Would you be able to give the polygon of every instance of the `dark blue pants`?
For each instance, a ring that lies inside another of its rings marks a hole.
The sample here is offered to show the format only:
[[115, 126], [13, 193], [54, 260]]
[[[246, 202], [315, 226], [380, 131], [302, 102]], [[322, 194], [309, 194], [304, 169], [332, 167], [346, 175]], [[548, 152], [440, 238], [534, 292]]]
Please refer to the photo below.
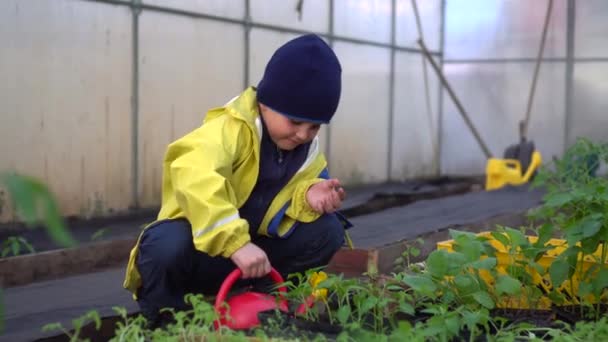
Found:
[[[149, 319], [154, 319], [161, 308], [169, 307], [180, 310], [185, 309], [184, 296], [188, 293], [201, 293], [207, 295], [215, 295], [227, 275], [237, 267], [230, 259], [219, 257], [212, 257], [205, 253], [195, 250], [193, 243], [191, 227], [188, 220], [162, 220], [145, 230], [140, 240], [139, 251], [136, 263], [142, 279], [142, 284], [137, 294], [141, 312]], [[285, 277], [290, 273], [303, 272], [312, 268], [326, 265], [344, 242], [344, 227], [334, 214], [323, 216], [311, 223], [300, 223], [289, 237], [285, 239], [252, 236], [252, 242], [265, 251], [272, 266]]]

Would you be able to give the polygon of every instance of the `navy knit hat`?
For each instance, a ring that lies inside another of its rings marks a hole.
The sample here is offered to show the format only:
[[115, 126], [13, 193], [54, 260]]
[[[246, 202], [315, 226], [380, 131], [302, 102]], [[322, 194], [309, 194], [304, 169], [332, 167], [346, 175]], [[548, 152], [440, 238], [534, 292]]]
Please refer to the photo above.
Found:
[[329, 123], [337, 108], [341, 92], [341, 67], [336, 55], [328, 45], [319, 37], [313, 34], [308, 34], [294, 39], [281, 46], [273, 55], [267, 65], [262, 79], [257, 88], [257, 100], [275, 111], [296, 120], [317, 123]]

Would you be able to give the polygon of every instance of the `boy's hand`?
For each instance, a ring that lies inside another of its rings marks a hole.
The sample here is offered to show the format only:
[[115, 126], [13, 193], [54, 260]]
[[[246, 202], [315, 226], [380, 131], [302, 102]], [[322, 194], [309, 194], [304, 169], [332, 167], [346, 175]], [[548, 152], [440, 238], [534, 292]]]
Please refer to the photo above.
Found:
[[231, 259], [242, 272], [242, 278], [246, 279], [249, 278], [260, 278], [271, 272], [271, 266], [265, 252], [253, 243], [249, 242], [232, 254]]
[[346, 194], [343, 188], [342, 188], [338, 179], [329, 179], [318, 183], [310, 187], [306, 195], [307, 202], [314, 211], [321, 214], [328, 213], [332, 213], [339, 209], [341, 206]]

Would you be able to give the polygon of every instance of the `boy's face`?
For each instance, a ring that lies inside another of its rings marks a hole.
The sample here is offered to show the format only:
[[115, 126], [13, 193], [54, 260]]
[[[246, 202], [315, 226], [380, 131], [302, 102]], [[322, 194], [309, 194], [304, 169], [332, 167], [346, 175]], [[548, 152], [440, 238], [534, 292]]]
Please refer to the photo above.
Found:
[[270, 136], [272, 140], [277, 146], [283, 150], [293, 150], [298, 146], [312, 141], [318, 133], [320, 128], [320, 124], [311, 123], [302, 121], [296, 121], [281, 114], [260, 103], [260, 111], [268, 130]]

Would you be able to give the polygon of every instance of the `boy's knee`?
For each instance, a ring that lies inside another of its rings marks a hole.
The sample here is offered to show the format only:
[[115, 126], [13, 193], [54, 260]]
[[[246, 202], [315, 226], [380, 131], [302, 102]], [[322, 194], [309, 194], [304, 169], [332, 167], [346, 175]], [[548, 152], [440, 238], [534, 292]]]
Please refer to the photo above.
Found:
[[345, 237], [345, 232], [343, 224], [339, 221], [336, 215], [327, 215], [332, 217], [331, 224], [328, 224], [328, 234], [327, 238], [329, 249], [333, 250], [332, 255], [339, 249], [343, 246]]
[[182, 263], [187, 254], [193, 247], [191, 230], [188, 224], [182, 221], [170, 221], [147, 229], [142, 237], [139, 247], [139, 264], [152, 263], [156, 266], [167, 267], [177, 264]]
[[313, 252], [331, 256], [344, 244], [344, 227], [342, 224], [334, 214], [329, 214], [322, 216], [313, 223], [316, 231], [310, 232], [312, 236], [316, 236], [315, 247]]

